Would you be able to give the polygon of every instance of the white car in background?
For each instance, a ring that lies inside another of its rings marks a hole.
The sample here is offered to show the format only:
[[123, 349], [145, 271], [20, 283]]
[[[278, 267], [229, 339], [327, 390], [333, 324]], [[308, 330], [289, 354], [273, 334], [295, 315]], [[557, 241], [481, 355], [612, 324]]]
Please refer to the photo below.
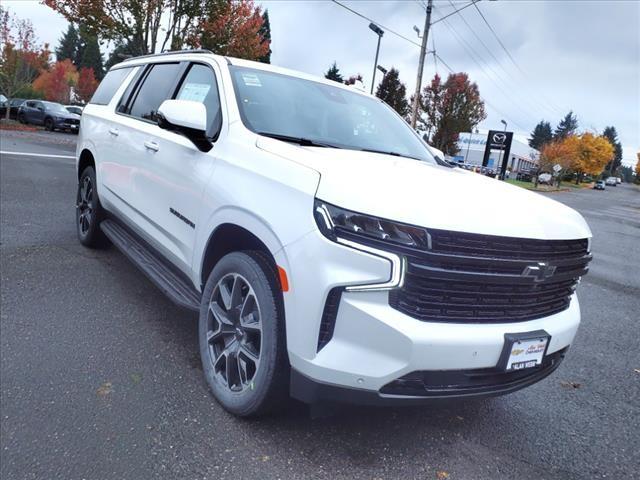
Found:
[[[288, 394], [307, 403], [345, 402], [375, 405], [421, 405], [435, 399], [506, 394], [537, 382], [556, 370], [572, 343], [580, 321], [580, 309], [575, 290], [590, 261], [590, 229], [579, 213], [546, 197], [435, 161], [432, 152], [401, 116], [377, 98], [329, 80], [267, 64], [214, 55], [205, 51], [186, 51], [132, 58], [111, 68], [83, 112], [77, 151], [77, 232], [81, 244], [94, 248], [109, 239], [176, 303], [198, 312], [200, 352], [204, 375], [215, 398], [227, 410], [241, 416], [259, 415], [283, 405]], [[155, 362], [170, 361], [149, 351]], [[103, 322], [110, 322], [108, 307]]]

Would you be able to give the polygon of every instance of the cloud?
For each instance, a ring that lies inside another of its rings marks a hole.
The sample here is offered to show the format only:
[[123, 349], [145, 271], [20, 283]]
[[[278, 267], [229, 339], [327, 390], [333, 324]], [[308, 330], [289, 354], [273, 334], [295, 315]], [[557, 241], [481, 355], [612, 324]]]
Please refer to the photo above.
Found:
[[[600, 131], [607, 125], [615, 125], [624, 148], [624, 158], [634, 163], [640, 145], [640, 1], [543, 1], [493, 2], [481, 1], [478, 6], [516, 61], [517, 67], [507, 56], [473, 6], [433, 26], [430, 36], [429, 50], [434, 42], [439, 56], [455, 71], [466, 71], [478, 85], [487, 105], [488, 116], [480, 128], [500, 127], [500, 119], [504, 118], [516, 133], [527, 135], [542, 118], [555, 125], [570, 108], [577, 114], [581, 128]], [[256, 2], [269, 9], [272, 31], [272, 63], [321, 76], [335, 60], [345, 76], [361, 72], [368, 86], [371, 80], [377, 37], [368, 27], [368, 22], [330, 1], [294, 1], [279, 0]], [[389, 1], [341, 0], [349, 7], [418, 43], [413, 25], [423, 28], [425, 12], [420, 0]], [[382, 40], [379, 63], [388, 68], [397, 67], [409, 93], [414, 92], [420, 48], [386, 30]], [[3, 0], [3, 4], [20, 16], [32, 20], [39, 38], [55, 47], [66, 26], [66, 20], [37, 1]], [[447, 0], [435, 0], [434, 21], [454, 9]], [[435, 74], [436, 66], [433, 55], [428, 55], [425, 67], [423, 85]], [[439, 61], [436, 68], [440, 74], [449, 73]], [[468, 2], [456, 0], [454, 4], [459, 8]]]

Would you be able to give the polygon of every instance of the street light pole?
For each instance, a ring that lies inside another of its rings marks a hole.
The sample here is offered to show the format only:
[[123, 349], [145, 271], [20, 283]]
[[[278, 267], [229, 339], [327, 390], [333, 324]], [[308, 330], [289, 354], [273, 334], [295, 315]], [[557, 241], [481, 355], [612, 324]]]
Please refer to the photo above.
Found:
[[[502, 167], [502, 163], [503, 159], [502, 158], [504, 150], [504, 145], [503, 143], [503, 147], [500, 151], [498, 166], [496, 167], [498, 167], [495, 178], [503, 180], [505, 178], [501, 178]], [[502, 118], [501, 122], [504, 126], [504, 130], [502, 131], [506, 134], [507, 126], [507, 122], [503, 119]]]
[[383, 36], [384, 32], [382, 29], [373, 23], [370, 23], [369, 27], [372, 31], [378, 35], [378, 39], [376, 52], [373, 71], [370, 93], [373, 94], [373, 92], [375, 81], [376, 72], [380, 46], [382, 36]]
[[415, 129], [417, 121], [418, 111], [422, 80], [428, 37], [431, 20], [432, 4], [432, 0], [428, 0], [426, 11], [425, 24], [422, 39], [418, 68], [416, 86], [412, 108], [411, 123], [411, 127]]

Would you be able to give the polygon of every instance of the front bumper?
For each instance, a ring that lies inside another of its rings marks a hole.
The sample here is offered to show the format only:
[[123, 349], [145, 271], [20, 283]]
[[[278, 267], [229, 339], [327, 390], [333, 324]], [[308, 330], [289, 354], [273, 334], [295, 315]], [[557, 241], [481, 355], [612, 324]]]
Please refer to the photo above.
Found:
[[[434, 398], [501, 394], [517, 390], [540, 380], [557, 368], [567, 348], [572, 342], [580, 321], [580, 311], [577, 295], [573, 295], [568, 309], [541, 319], [509, 323], [440, 323], [420, 321], [390, 307], [388, 291], [342, 291], [331, 339], [319, 350], [318, 341], [325, 301], [330, 291], [336, 287], [389, 280], [390, 261], [328, 241], [318, 233], [313, 232], [302, 239], [286, 247], [277, 259], [280, 265], [289, 264], [290, 290], [285, 296], [287, 323], [287, 340], [292, 371], [292, 396], [307, 402], [339, 400], [370, 404], [418, 403]], [[496, 382], [481, 389], [441, 389], [436, 395], [426, 389], [420, 394], [385, 393], [384, 388], [405, 376], [419, 372], [431, 379], [433, 373], [469, 374], [481, 370], [489, 372], [497, 367], [504, 345], [506, 333], [524, 333], [543, 329], [551, 336], [546, 358], [554, 360], [549, 367], [532, 369], [525, 378], [512, 379], [494, 376]]]

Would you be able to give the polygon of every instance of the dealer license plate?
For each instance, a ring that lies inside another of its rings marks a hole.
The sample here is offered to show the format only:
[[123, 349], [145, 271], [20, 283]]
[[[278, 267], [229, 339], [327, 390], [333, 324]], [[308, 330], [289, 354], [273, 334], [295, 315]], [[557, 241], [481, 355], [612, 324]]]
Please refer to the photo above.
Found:
[[517, 339], [509, 340], [511, 344], [505, 367], [505, 370], [510, 371], [518, 370], [535, 367], [541, 364], [549, 341], [549, 336], [541, 336], [536, 338]]

